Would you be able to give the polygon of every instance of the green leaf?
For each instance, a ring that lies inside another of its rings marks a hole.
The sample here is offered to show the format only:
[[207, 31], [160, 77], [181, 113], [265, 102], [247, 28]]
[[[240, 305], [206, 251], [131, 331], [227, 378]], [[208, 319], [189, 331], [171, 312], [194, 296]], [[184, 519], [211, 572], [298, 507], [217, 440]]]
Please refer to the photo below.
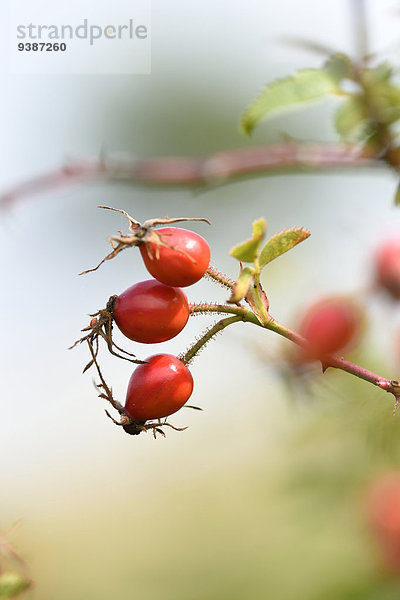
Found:
[[328, 72], [322, 69], [305, 69], [297, 72], [293, 76], [275, 81], [268, 85], [243, 113], [240, 124], [240, 128], [243, 133], [249, 134], [260, 121], [288, 108], [295, 108], [297, 104], [303, 103], [309, 101], [319, 99], [330, 94], [338, 93], [342, 93], [333, 77], [328, 74]]
[[369, 72], [375, 82], [389, 82], [393, 73], [393, 68], [389, 63], [385, 62], [377, 66], [373, 69], [369, 70]]
[[14, 597], [20, 594], [24, 591], [30, 587], [30, 582], [16, 573], [8, 572], [0, 575], [0, 600], [6, 600]]
[[291, 228], [293, 229], [283, 231], [275, 235], [267, 241], [259, 257], [260, 267], [262, 267], [309, 237], [311, 232], [304, 228]]
[[262, 240], [264, 237], [266, 232], [267, 226], [266, 220], [263, 218], [261, 218], [253, 222], [252, 226], [253, 234], [253, 239]]
[[371, 100], [376, 111], [377, 117], [380, 122], [389, 125], [400, 119], [400, 88], [390, 83], [383, 83], [374, 88]]
[[395, 196], [395, 206], [399, 206], [400, 204], [400, 182], [397, 187], [397, 188]]
[[228, 301], [230, 303], [237, 303], [241, 301], [247, 294], [249, 286], [251, 282], [252, 278], [255, 273], [255, 268], [248, 266], [241, 270], [240, 274], [232, 289], [231, 295]]
[[345, 141], [361, 141], [367, 138], [371, 132], [371, 128], [369, 118], [361, 94], [353, 95], [340, 106], [336, 112], [334, 120], [336, 129], [340, 136]]
[[235, 246], [230, 252], [233, 257], [242, 262], [254, 262], [258, 254], [259, 249], [265, 235], [266, 229], [266, 220], [262, 218], [253, 223], [253, 237]]
[[374, 119], [383, 124], [389, 125], [400, 119], [400, 88], [391, 82], [392, 72], [391, 68], [388, 64], [384, 63], [373, 69], [366, 69], [361, 73], [362, 83], [365, 89], [369, 105], [373, 111]]
[[350, 79], [353, 75], [353, 66], [350, 58], [345, 54], [339, 53], [335, 53], [329, 57], [324, 66], [324, 70], [328, 73], [337, 84], [341, 82], [344, 79]]

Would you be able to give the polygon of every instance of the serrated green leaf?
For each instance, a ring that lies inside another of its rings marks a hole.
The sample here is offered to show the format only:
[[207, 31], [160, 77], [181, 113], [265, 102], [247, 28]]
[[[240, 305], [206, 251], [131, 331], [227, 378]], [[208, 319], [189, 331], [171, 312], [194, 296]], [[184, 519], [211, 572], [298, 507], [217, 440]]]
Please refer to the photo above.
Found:
[[246, 241], [239, 244], [231, 249], [230, 253], [233, 257], [242, 262], [253, 262], [257, 255], [260, 244], [259, 240], [250, 239]]
[[30, 587], [30, 582], [16, 573], [10, 572], [8, 573], [4, 573], [0, 575], [0, 600], [5, 600], [13, 598], [20, 594], [24, 591]]
[[248, 266], [241, 270], [240, 274], [232, 289], [231, 295], [228, 301], [230, 303], [237, 303], [241, 301], [246, 295], [253, 276], [255, 273], [255, 268]]
[[231, 249], [230, 253], [233, 257], [242, 262], [254, 262], [255, 258], [257, 257], [260, 246], [264, 238], [267, 224], [264, 218], [261, 218], [253, 223], [253, 237], [239, 244]]
[[319, 99], [330, 94], [341, 93], [336, 81], [323, 69], [305, 69], [297, 72], [293, 76], [275, 81], [268, 85], [243, 113], [240, 124], [240, 128], [243, 133], [250, 134], [256, 125], [263, 119], [270, 117], [271, 115], [305, 102]]
[[351, 59], [345, 54], [339, 53], [335, 53], [329, 57], [324, 66], [324, 70], [329, 74], [336, 83], [340, 83], [343, 79], [347, 79], [352, 77], [353, 73], [353, 65]]
[[275, 235], [268, 240], [261, 252], [259, 259], [260, 267], [262, 267], [309, 237], [311, 232], [304, 228], [291, 228], [293, 229], [283, 231]]
[[400, 183], [399, 183], [396, 190], [395, 199], [395, 206], [399, 206], [400, 204]]
[[361, 141], [367, 137], [371, 132], [370, 122], [361, 94], [350, 96], [336, 111], [334, 119], [336, 129], [341, 138], [345, 141]]

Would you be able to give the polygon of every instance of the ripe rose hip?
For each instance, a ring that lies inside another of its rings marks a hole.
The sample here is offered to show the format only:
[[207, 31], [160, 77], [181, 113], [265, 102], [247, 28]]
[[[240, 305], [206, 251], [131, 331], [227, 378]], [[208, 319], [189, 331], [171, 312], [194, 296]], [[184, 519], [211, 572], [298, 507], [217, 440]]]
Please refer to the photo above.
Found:
[[186, 295], [181, 289], [167, 286], [154, 279], [150, 279], [133, 285], [117, 297], [114, 307], [113, 315], [116, 325], [125, 336], [134, 341], [148, 344], [163, 342], [176, 336], [185, 326], [189, 317], [189, 307]]
[[367, 520], [381, 551], [383, 562], [388, 568], [400, 570], [400, 472], [396, 471], [380, 477], [375, 481], [367, 492], [366, 503]]
[[318, 302], [311, 306], [304, 315], [300, 327], [300, 334], [308, 341], [308, 346], [301, 351], [302, 357], [307, 360], [320, 358], [328, 354], [336, 353], [343, 350], [353, 343], [356, 342], [361, 332], [362, 324], [362, 314], [359, 307], [352, 301], [347, 298], [341, 297], [331, 297]]
[[377, 283], [391, 295], [394, 299], [399, 300], [400, 298], [400, 238], [385, 241], [378, 250], [375, 257], [375, 267]]
[[127, 412], [134, 421], [139, 422], [166, 417], [176, 412], [187, 402], [193, 390], [193, 378], [187, 367], [177, 357], [167, 354], [158, 354], [146, 359], [147, 362], [136, 367], [129, 381], [125, 406]]
[[202, 278], [208, 267], [210, 259], [210, 249], [206, 240], [196, 233], [185, 229], [170, 227], [166, 227], [157, 230], [163, 241], [174, 248], [170, 248], [151, 242], [144, 243], [139, 248], [146, 267], [151, 275], [164, 284], [176, 287], [185, 287], [193, 284]]

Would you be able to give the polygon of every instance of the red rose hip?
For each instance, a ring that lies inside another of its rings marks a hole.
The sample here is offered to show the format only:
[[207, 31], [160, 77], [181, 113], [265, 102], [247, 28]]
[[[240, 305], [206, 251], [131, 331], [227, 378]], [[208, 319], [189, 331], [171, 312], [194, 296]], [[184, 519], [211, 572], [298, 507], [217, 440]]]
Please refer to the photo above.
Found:
[[164, 284], [176, 287], [185, 287], [193, 284], [202, 278], [208, 267], [210, 259], [210, 249], [206, 240], [195, 232], [179, 228], [168, 227], [156, 230], [166, 244], [172, 248], [160, 245], [155, 242], [147, 242], [140, 245], [140, 251], [146, 267], [151, 275]]
[[163, 342], [176, 336], [185, 326], [189, 317], [189, 307], [186, 295], [182, 290], [165, 285], [154, 279], [150, 279], [133, 285], [117, 297], [114, 307], [113, 314], [116, 325], [125, 336], [134, 341], [148, 344]]
[[125, 408], [128, 414], [134, 421], [139, 422], [166, 417], [176, 412], [187, 402], [193, 390], [193, 378], [187, 367], [175, 356], [166, 354], [158, 354], [146, 359], [146, 363], [139, 365], [134, 371], [129, 381], [126, 399]]
[[386, 290], [394, 299], [399, 300], [400, 298], [400, 238], [387, 240], [379, 249], [376, 254], [375, 259], [376, 280], [379, 286]]
[[335, 353], [343, 350], [356, 341], [362, 329], [362, 313], [359, 307], [352, 301], [347, 298], [341, 297], [332, 297], [318, 302], [311, 306], [303, 317], [300, 327], [300, 333], [307, 340], [308, 346], [302, 349], [303, 358], [308, 359], [317, 359], [329, 354]]

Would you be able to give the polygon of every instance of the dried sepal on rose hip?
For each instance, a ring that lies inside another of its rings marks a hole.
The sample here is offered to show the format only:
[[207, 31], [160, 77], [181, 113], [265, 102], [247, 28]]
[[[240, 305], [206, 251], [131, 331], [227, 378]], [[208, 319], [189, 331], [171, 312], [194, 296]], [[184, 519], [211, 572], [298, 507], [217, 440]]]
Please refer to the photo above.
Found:
[[163, 283], [176, 287], [185, 287], [198, 281], [205, 273], [208, 267], [210, 259], [210, 249], [208, 243], [199, 235], [186, 229], [166, 227], [156, 230], [156, 226], [167, 225], [180, 222], [203, 221], [209, 224], [209, 220], [202, 218], [187, 218], [183, 217], [146, 220], [143, 225], [134, 219], [124, 210], [101, 206], [103, 208], [122, 213], [129, 221], [130, 234], [121, 234], [117, 236], [113, 236], [109, 239], [113, 249], [95, 268], [86, 270], [82, 274], [97, 270], [105, 261], [110, 260], [123, 250], [134, 245], [139, 247], [145, 264], [151, 275]]
[[[147, 241], [139, 247], [145, 266], [151, 275], [164, 284], [176, 287], [187, 287], [199, 281], [206, 273], [210, 260], [210, 248], [205, 239], [197, 233], [180, 228], [168, 227], [157, 230], [157, 239], [153, 241]], [[163, 244], [158, 243], [161, 238]]]
[[[155, 279], [138, 282], [119, 295], [111, 296], [105, 308], [92, 315], [89, 326], [81, 330], [88, 333], [77, 341], [71, 348], [85, 341], [91, 345], [97, 355], [99, 337], [104, 339], [110, 352], [117, 357], [139, 364], [143, 361], [133, 359], [134, 355], [120, 348], [113, 339], [112, 334], [114, 321], [122, 333], [130, 340], [145, 344], [160, 343], [171, 339], [180, 333], [187, 323], [190, 312], [189, 304], [185, 293], [179, 288], [164, 285]], [[93, 359], [85, 367], [84, 372], [93, 365]]]
[[118, 296], [115, 295], [110, 297], [105, 307], [90, 315], [92, 317], [88, 326], [81, 330], [85, 335], [76, 341], [69, 349], [72, 349], [81, 343], [86, 342], [89, 348], [92, 358], [83, 370], [84, 374], [95, 362], [99, 349], [99, 338], [104, 340], [110, 353], [117, 357], [140, 365], [142, 361], [136, 358], [134, 354], [123, 349], [116, 344], [112, 337], [114, 305]]
[[[149, 430], [153, 431], [154, 438], [157, 432], [165, 437], [165, 433], [162, 428], [167, 427], [177, 431], [183, 431], [187, 427], [179, 428], [166, 421], [162, 415], [171, 414], [183, 406], [190, 396], [193, 389], [193, 380], [189, 371], [182, 361], [172, 355], [160, 355], [151, 357], [140, 365], [144, 367], [151, 365], [139, 373], [133, 373], [129, 384], [125, 406], [118, 402], [114, 397], [111, 389], [104, 379], [93, 348], [89, 344], [89, 349], [100, 380], [96, 387], [99, 392], [99, 397], [109, 402], [114, 409], [121, 415], [118, 421], [106, 410], [107, 416], [117, 425], [122, 427], [127, 434], [136, 435]], [[161, 361], [156, 361], [159, 356], [163, 357]]]
[[[134, 435], [148, 430], [165, 435], [161, 427], [166, 426], [179, 431], [183, 430], [160, 420], [179, 410], [187, 401], [193, 391], [193, 379], [183, 360], [167, 354], [152, 356], [144, 362], [118, 353], [113, 348], [118, 349], [121, 353], [125, 352], [116, 345], [112, 338], [112, 330], [114, 321], [129, 339], [143, 343], [158, 343], [172, 338], [182, 330], [188, 320], [190, 309], [185, 293], [180, 289], [165, 285], [154, 279], [136, 283], [118, 296], [112, 296], [104, 309], [95, 314], [86, 330], [90, 332], [75, 343], [87, 342], [92, 360], [86, 365], [84, 372], [94, 364], [101, 382], [96, 386], [99, 391], [99, 397], [108, 401], [120, 415], [120, 420], [116, 420], [106, 411], [108, 416], [128, 433]], [[114, 399], [111, 388], [107, 384], [102, 374], [97, 359], [99, 346], [98, 341], [100, 337], [104, 338], [111, 353], [121, 358], [130, 360], [145, 368], [140, 370], [136, 369], [132, 375], [129, 383], [125, 407]]]

